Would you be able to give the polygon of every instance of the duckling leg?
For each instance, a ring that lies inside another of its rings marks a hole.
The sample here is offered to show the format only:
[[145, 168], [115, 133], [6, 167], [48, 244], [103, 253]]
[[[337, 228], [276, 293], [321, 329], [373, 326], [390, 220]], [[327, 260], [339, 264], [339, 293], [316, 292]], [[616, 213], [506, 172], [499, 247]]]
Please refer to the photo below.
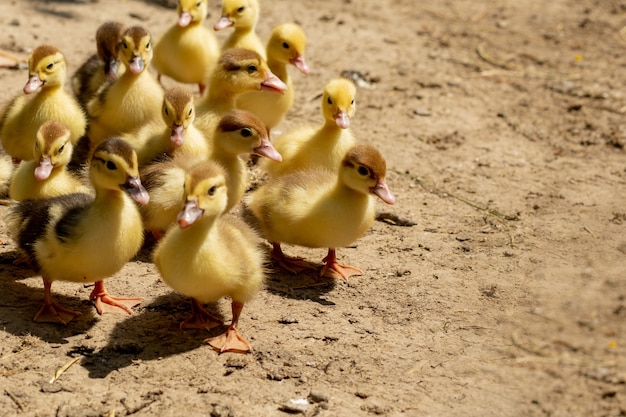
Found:
[[91, 301], [95, 301], [95, 305], [97, 312], [101, 315], [105, 313], [120, 313], [123, 311], [129, 314], [132, 314], [131, 308], [139, 304], [142, 300], [142, 298], [136, 298], [116, 297], [110, 296], [104, 286], [104, 281], [97, 281], [93, 290], [89, 297]]
[[180, 324], [180, 328], [187, 328], [206, 329], [208, 330], [215, 327], [223, 325], [223, 321], [220, 319], [212, 315], [207, 311], [203, 307], [200, 302], [193, 298], [191, 298], [192, 310], [192, 315]]
[[273, 249], [271, 253], [273, 261], [275, 261], [284, 269], [295, 274], [296, 274], [304, 270], [314, 270], [315, 268], [301, 258], [291, 257], [288, 256], [283, 253], [281, 248], [280, 243], [272, 242]]
[[225, 333], [215, 337], [206, 339], [205, 342], [211, 346], [215, 350], [219, 353], [229, 352], [240, 353], [246, 353], [250, 352], [251, 348], [249, 344], [240, 334], [237, 328], [239, 317], [244, 305], [243, 303], [233, 301], [231, 305], [232, 311], [232, 321]]
[[203, 96], [205, 91], [206, 91], [206, 84], [202, 83], [200, 83], [198, 84], [199, 88], [199, 93], [201, 97]]
[[329, 248], [327, 256], [322, 260], [325, 264], [320, 272], [320, 276], [338, 279], [346, 279], [349, 277], [357, 275], [361, 275], [364, 273], [361, 269], [347, 265], [341, 264], [336, 261], [336, 254], [335, 249]]
[[53, 323], [66, 324], [74, 318], [81, 315], [80, 312], [67, 309], [58, 305], [53, 299], [51, 293], [51, 288], [52, 282], [44, 278], [43, 277], [44, 287], [44, 302], [42, 306], [36, 314], [33, 320], [36, 322], [48, 322]]

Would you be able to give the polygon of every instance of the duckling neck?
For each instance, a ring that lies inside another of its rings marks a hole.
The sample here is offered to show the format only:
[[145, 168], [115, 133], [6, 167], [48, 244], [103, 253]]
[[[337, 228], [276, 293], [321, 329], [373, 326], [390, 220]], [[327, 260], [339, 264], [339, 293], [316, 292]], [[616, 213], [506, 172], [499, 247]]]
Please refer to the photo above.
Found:
[[269, 56], [268, 56], [267, 60], [267, 64], [273, 74], [277, 76], [283, 82], [287, 83], [289, 76], [287, 68], [287, 64]]

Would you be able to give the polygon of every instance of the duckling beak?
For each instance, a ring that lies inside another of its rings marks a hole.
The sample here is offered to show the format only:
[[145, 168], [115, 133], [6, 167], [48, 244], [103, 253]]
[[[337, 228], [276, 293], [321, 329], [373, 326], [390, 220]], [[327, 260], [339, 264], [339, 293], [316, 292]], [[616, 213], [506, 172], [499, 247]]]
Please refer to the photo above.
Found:
[[191, 14], [187, 11], [180, 13], [178, 20], [178, 26], [183, 27], [185, 27], [189, 25], [192, 19], [192, 18]]
[[178, 147], [182, 145], [183, 145], [185, 138], [185, 130], [183, 125], [177, 125], [176, 123], [172, 129], [170, 139], [174, 146]]
[[182, 210], [178, 213], [177, 220], [178, 224], [181, 229], [186, 229], [203, 216], [204, 210], [198, 207], [198, 196], [194, 200], [190, 200], [186, 201], [185, 205]]
[[370, 188], [370, 191], [386, 203], [392, 205], [395, 203], [395, 198], [389, 189], [385, 181], [381, 179], [374, 187]]
[[106, 61], [104, 65], [104, 69], [105, 75], [108, 79], [113, 80], [117, 77], [117, 75], [119, 63], [117, 59], [113, 57], [112, 57], [107, 61]]
[[130, 71], [134, 74], [138, 74], [142, 72], [144, 68], [144, 60], [140, 57], [142, 56], [133, 55], [133, 56], [130, 62], [129, 67]]
[[24, 85], [23, 92], [26, 94], [30, 94], [36, 92], [44, 83], [40, 78], [38, 74], [33, 74], [29, 79], [25, 86]]
[[308, 65], [305, 60], [304, 56], [300, 54], [297, 54], [294, 58], [290, 59], [290, 63], [296, 67], [299, 71], [306, 75], [310, 72], [310, 69]]
[[280, 162], [283, 160], [281, 155], [270, 142], [267, 138], [262, 138], [260, 146], [254, 149], [254, 153], [265, 157], [274, 161]]
[[339, 110], [335, 116], [335, 121], [338, 127], [345, 129], [349, 127], [350, 125], [350, 119], [347, 112], [345, 111]]
[[149, 201], [149, 195], [147, 191], [143, 186], [139, 178], [129, 176], [125, 184], [122, 185], [121, 188], [130, 195], [131, 198], [140, 204], [147, 204]]
[[42, 156], [39, 161], [39, 163], [34, 172], [35, 179], [38, 181], [42, 181], [47, 179], [50, 175], [53, 168], [50, 157], [44, 157]]
[[288, 88], [286, 84], [270, 71], [268, 71], [267, 77], [260, 85], [260, 89], [264, 91], [268, 91], [283, 94]]
[[231, 19], [227, 16], [222, 16], [214, 26], [214, 30], [217, 31], [224, 29], [233, 25], [234, 25], [234, 21], [230, 20]]

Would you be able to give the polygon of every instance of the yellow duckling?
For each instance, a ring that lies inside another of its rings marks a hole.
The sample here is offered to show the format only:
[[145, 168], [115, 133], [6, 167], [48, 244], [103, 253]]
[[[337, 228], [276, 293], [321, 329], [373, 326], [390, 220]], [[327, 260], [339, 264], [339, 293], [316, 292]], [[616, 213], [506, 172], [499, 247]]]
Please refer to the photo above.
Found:
[[14, 175], [14, 165], [11, 157], [0, 147], [0, 198], [4, 198], [8, 196], [8, 193], [12, 176]]
[[125, 28], [123, 24], [115, 21], [109, 21], [101, 25], [97, 30], [95, 35], [97, 52], [85, 61], [74, 74], [71, 79], [71, 83], [72, 89], [80, 104], [85, 108], [90, 99], [94, 96], [100, 87], [109, 80], [113, 80], [124, 71], [124, 67], [120, 64], [118, 55], [122, 40], [122, 35]]
[[272, 72], [288, 86], [283, 96], [264, 92], [254, 92], [244, 94], [237, 99], [237, 107], [251, 112], [259, 116], [270, 130], [278, 125], [291, 107], [294, 100], [294, 93], [293, 82], [287, 68], [288, 65], [293, 65], [304, 74], [309, 74], [309, 69], [304, 56], [304, 52], [306, 44], [306, 37], [301, 27], [294, 23], [285, 23], [274, 27], [266, 47], [267, 55], [267, 64]]
[[220, 56], [220, 45], [215, 34], [203, 25], [208, 9], [208, 0], [179, 0], [177, 8], [178, 18], [177, 23], [168, 29], [155, 44], [153, 65], [158, 73], [157, 77], [159, 81], [162, 74], [182, 83], [191, 83], [198, 84], [201, 96], [206, 88], [206, 74], [212, 70]]
[[344, 78], [338, 78], [330, 81], [326, 84], [322, 97], [321, 106], [324, 122], [321, 126], [304, 126], [298, 127], [278, 137], [274, 142], [275, 147], [283, 157], [283, 164], [268, 164], [261, 161], [260, 169], [265, 170], [270, 176], [277, 176], [297, 170], [316, 166], [320, 166], [335, 172], [339, 169], [342, 160], [348, 150], [357, 143], [349, 128], [350, 120], [355, 111], [355, 103], [356, 87], [352, 81]]
[[222, 14], [219, 20], [214, 26], [214, 30], [218, 31], [232, 26], [234, 30], [226, 40], [222, 46], [223, 51], [229, 48], [239, 48], [248, 49], [256, 52], [266, 60], [266, 51], [262, 41], [256, 32], [256, 25], [258, 21], [260, 13], [260, 6], [258, 0], [223, 0], [222, 5]]
[[[225, 170], [227, 179], [228, 193], [227, 212], [239, 203], [248, 186], [248, 172], [245, 161], [239, 156], [252, 153], [279, 162], [281, 157], [270, 143], [267, 130], [258, 117], [248, 112], [240, 110], [232, 110], [224, 115], [216, 128], [214, 146], [208, 158], [220, 164]], [[144, 227], [158, 239], [176, 220], [184, 194], [184, 179], [187, 172], [200, 161], [207, 158], [177, 152], [174, 157], [150, 164], [141, 169], [141, 174], [152, 201], [140, 208], [144, 221]]]
[[148, 123], [161, 123], [161, 109], [164, 94], [163, 89], [156, 79], [148, 70], [153, 54], [151, 35], [147, 30], [139, 26], [134, 26], [124, 30], [119, 54], [120, 60], [127, 69], [118, 78], [103, 85], [96, 96], [90, 100], [87, 106], [87, 110], [90, 117], [90, 123], [88, 135], [93, 147], [106, 138], [131, 132]]
[[263, 59], [255, 52], [246, 49], [232, 48], [224, 51], [221, 56], [215, 69], [209, 79], [209, 90], [207, 95], [199, 101], [196, 107], [197, 113], [196, 125], [210, 142], [216, 127], [223, 114], [234, 108], [238, 96], [243, 93], [254, 91], [269, 91], [274, 93], [283, 94], [287, 87], [277, 76], [273, 74]]
[[[199, 130], [193, 124], [196, 117], [193, 94], [187, 88], [176, 86], [165, 91], [162, 109], [162, 120], [157, 127], [150, 124], [141, 128], [139, 132], [133, 132], [127, 135], [122, 135], [123, 138], [136, 147], [140, 168], [163, 155], [173, 155], [180, 152], [205, 157], [209, 154], [210, 150], [209, 142]], [[139, 138], [148, 135], [145, 140]]]
[[72, 156], [73, 146], [70, 139], [71, 133], [65, 125], [56, 121], [48, 121], [43, 124], [38, 131], [34, 147], [34, 160], [22, 161], [16, 170], [11, 182], [9, 193], [9, 197], [14, 200], [21, 201], [28, 199], [49, 198], [65, 194], [78, 193], [90, 194], [91, 190], [83, 181], [69, 172], [67, 168]]
[[184, 205], [178, 217], [178, 227], [171, 228], [154, 251], [154, 261], [165, 282], [176, 291], [191, 298], [193, 315], [181, 324], [181, 328], [194, 328], [209, 329], [223, 324], [222, 320], [212, 315], [200, 305], [227, 296], [232, 299], [232, 321], [225, 333], [205, 341], [218, 352], [248, 353], [251, 349], [249, 343], [240, 335], [237, 326], [244, 305], [258, 293], [264, 280], [263, 255], [258, 245], [259, 239], [255, 232], [237, 217], [222, 215], [228, 203], [228, 194], [225, 174], [218, 164], [208, 161], [197, 164], [186, 176], [184, 190]]
[[36, 48], [29, 56], [29, 79], [23, 89], [25, 94], [17, 97], [11, 101], [2, 113], [0, 135], [2, 145], [7, 153], [16, 160], [29, 160], [33, 158], [33, 150], [34, 140], [41, 125], [48, 120], [56, 120], [65, 124], [71, 132], [71, 140], [74, 144], [85, 133], [86, 125], [86, 116], [75, 98], [63, 89], [67, 73], [64, 55], [55, 46], [43, 45]]
[[139, 303], [142, 299], [111, 297], [105, 289], [103, 280], [119, 271], [139, 250], [143, 241], [143, 227], [136, 203], [145, 204], [149, 198], [139, 179], [136, 154], [126, 142], [118, 138], [109, 138], [95, 148], [89, 167], [90, 179], [95, 190], [95, 196], [77, 193], [49, 199], [26, 200], [11, 207], [8, 216], [8, 224], [18, 245], [28, 256], [32, 267], [42, 276], [44, 284], [44, 304], [35, 316], [34, 321], [51, 322], [65, 324], [81, 313], [59, 306], [52, 298], [50, 289], [53, 281], [60, 280], [84, 283], [95, 282], [95, 287], [90, 296], [100, 314], [109, 310], [131, 312], [130, 307]]
[[350, 245], [364, 234], [374, 222], [376, 212], [374, 195], [389, 204], [396, 202], [385, 181], [386, 163], [381, 154], [371, 145], [363, 144], [352, 147], [343, 159], [338, 174], [318, 167], [299, 171], [273, 178], [245, 198], [244, 202], [257, 219], [264, 236], [273, 244], [272, 257], [277, 263], [293, 273], [312, 268], [309, 264], [297, 258], [292, 258], [283, 254], [280, 244], [284, 243], [314, 248], [328, 248], [328, 255], [322, 260], [325, 264], [319, 275], [340, 278], [363, 274], [361, 270], [351, 266], [339, 264], [336, 259], [335, 248]]

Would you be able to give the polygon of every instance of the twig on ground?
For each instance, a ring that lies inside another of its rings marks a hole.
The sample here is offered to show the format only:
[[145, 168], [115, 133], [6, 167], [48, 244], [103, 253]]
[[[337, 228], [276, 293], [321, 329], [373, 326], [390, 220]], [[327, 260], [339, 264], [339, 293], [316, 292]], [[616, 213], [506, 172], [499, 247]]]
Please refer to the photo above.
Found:
[[398, 226], [406, 227], [410, 227], [416, 225], [417, 223], [412, 221], [408, 219], [404, 219], [400, 217], [396, 214], [388, 212], [378, 211], [376, 214], [376, 220], [392, 224]]
[[13, 402], [17, 405], [19, 409], [23, 412], [25, 411], [25, 409], [23, 405], [19, 399], [12, 393], [7, 389], [5, 389], [5, 394], [9, 396]]
[[53, 383], [65, 372], [75, 363], [82, 357], [78, 356], [68, 362], [60, 368], [56, 370], [54, 375], [49, 382], [49, 383]]

